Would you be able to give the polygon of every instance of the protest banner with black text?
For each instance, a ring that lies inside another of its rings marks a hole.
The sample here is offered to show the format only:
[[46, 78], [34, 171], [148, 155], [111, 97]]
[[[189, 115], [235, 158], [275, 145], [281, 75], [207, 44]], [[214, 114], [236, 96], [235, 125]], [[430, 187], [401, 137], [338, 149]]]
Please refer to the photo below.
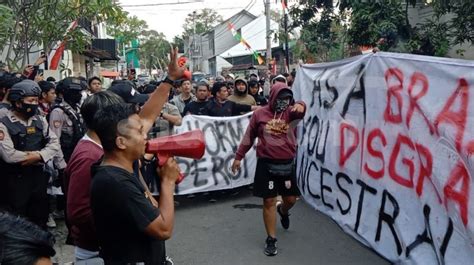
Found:
[[472, 175], [474, 168], [474, 105], [471, 101], [474, 85], [474, 62], [441, 58], [389, 53], [375, 53], [356, 57], [332, 63], [305, 65], [299, 68], [293, 89], [297, 100], [305, 101], [308, 109], [298, 131], [298, 155], [297, 172], [298, 184], [305, 200], [316, 209], [330, 216], [347, 232], [391, 261], [398, 264], [474, 264], [474, 208]]
[[206, 143], [206, 151], [204, 157], [199, 160], [195, 160], [183, 158], [177, 158], [177, 161], [185, 177], [183, 181], [177, 186], [176, 194], [180, 195], [217, 190], [229, 189], [246, 185], [253, 183], [256, 164], [256, 157], [255, 146], [250, 150], [242, 161], [242, 166], [241, 171], [234, 175], [231, 170], [231, 166], [235, 156], [235, 153], [244, 135], [250, 120], [252, 114], [250, 113], [245, 115], [233, 117], [215, 117], [188, 115], [183, 118], [182, 125], [175, 128], [176, 134], [187, 132], [192, 130], [199, 129], [203, 131]]

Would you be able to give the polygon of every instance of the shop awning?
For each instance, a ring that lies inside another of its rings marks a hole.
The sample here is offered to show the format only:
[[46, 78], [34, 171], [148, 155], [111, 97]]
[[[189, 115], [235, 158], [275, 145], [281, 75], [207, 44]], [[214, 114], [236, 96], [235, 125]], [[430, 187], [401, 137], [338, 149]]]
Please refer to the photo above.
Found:
[[101, 71], [100, 75], [104, 77], [119, 77], [120, 75], [120, 73], [115, 71]]

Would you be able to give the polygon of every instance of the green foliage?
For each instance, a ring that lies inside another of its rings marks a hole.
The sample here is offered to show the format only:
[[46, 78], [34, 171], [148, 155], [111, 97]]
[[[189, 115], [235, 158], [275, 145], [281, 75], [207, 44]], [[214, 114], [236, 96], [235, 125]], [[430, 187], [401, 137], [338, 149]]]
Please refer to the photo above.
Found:
[[184, 53], [184, 42], [183, 38], [179, 36], [175, 36], [173, 39], [172, 43], [173, 47], [178, 47], [178, 49], [180, 53]]
[[4, 5], [0, 5], [0, 47], [4, 47], [13, 31], [15, 25], [12, 10], [8, 7]]
[[450, 46], [449, 36], [445, 33], [448, 32], [448, 23], [439, 21], [439, 16], [433, 19], [429, 19], [423, 23], [419, 24], [419, 28], [414, 28], [414, 33], [411, 39], [407, 44], [409, 52], [413, 53], [418, 54], [443, 57], [448, 53]]
[[382, 50], [388, 50], [396, 46], [399, 40], [408, 40], [410, 33], [410, 25], [407, 25], [406, 18], [406, 14], [400, 2], [396, 1], [385, 0], [381, 1], [366, 3], [356, 3], [352, 5], [352, 10], [351, 25], [348, 34], [348, 39], [349, 43], [359, 46], [374, 46], [380, 43], [379, 48]]
[[[437, 56], [446, 56], [453, 44], [473, 43], [474, 37], [474, 1], [469, 0], [334, 0], [302, 0], [290, 9], [290, 14], [293, 22], [292, 27], [301, 29], [301, 37], [294, 51], [297, 57], [303, 59], [308, 58], [318, 60], [330, 60], [339, 58], [345, 55], [349, 47], [356, 49], [360, 46], [376, 46], [381, 50], [413, 53]], [[414, 7], [418, 4], [422, 4], [432, 6], [435, 12], [435, 16], [416, 26], [409, 24], [408, 15], [409, 7]], [[449, 13], [452, 14], [443, 20], [439, 18]], [[333, 8], [339, 8], [338, 12], [333, 12]], [[349, 16], [340, 15], [349, 12]], [[460, 50], [458, 54], [464, 53]]]
[[213, 27], [217, 25], [223, 21], [222, 16], [218, 14], [214, 9], [205, 8], [195, 13], [189, 13], [186, 18], [183, 27], [184, 31], [183, 35], [183, 39], [190, 36], [194, 33], [194, 29], [196, 34], [200, 34], [205, 33], [212, 29]]
[[81, 31], [80, 27], [70, 31], [66, 35], [66, 30], [73, 21], [80, 19], [94, 20], [98, 22], [105, 21], [112, 23], [119, 17], [117, 14], [122, 12], [120, 7], [111, 0], [24, 0], [20, 1], [14, 0], [4, 0], [0, 2], [12, 10], [13, 17], [12, 21], [16, 30], [9, 36], [8, 45], [8, 50], [6, 56], [10, 67], [17, 68], [25, 64], [27, 58], [33, 47], [42, 47], [48, 53], [55, 43], [64, 39], [68, 41], [68, 48], [75, 52], [82, 52], [90, 41], [90, 36]]
[[140, 19], [136, 16], [128, 16], [128, 13], [124, 12], [121, 14], [126, 16], [125, 17], [121, 17], [118, 23], [110, 24], [107, 28], [107, 32], [121, 43], [126, 43], [125, 44], [129, 43], [134, 40], [138, 39], [142, 32], [148, 29], [148, 26], [146, 22]]
[[451, 36], [455, 44], [463, 44], [464, 42], [468, 42], [472, 44], [474, 41], [474, 1], [470, 0], [459, 0], [452, 4], [452, 12], [454, 13], [454, 17], [450, 20]]
[[170, 50], [170, 43], [166, 39], [164, 33], [159, 33], [153, 30], [150, 30], [141, 32], [140, 41], [139, 54], [143, 65], [150, 70], [154, 68], [159, 68], [163, 69], [167, 65], [169, 60], [167, 56]]
[[300, 40], [294, 53], [300, 59], [313, 61], [324, 61], [335, 60], [343, 58], [347, 30], [346, 26], [347, 12], [343, 10], [339, 12], [335, 12], [331, 1], [320, 1], [311, 0], [309, 1], [303, 1], [298, 5], [290, 10], [290, 15], [293, 22], [291, 25], [292, 28], [301, 27], [300, 35]]

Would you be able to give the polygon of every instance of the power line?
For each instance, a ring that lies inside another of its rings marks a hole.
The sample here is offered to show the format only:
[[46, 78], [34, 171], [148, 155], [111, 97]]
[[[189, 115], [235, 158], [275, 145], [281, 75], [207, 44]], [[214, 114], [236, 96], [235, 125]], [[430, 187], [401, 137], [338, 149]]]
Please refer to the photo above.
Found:
[[200, 2], [204, 2], [204, 0], [197, 0], [185, 2], [180, 2], [182, 1], [178, 0], [178, 2], [166, 3], [162, 3], [144, 4], [124, 5], [121, 5], [121, 7], [146, 7], [157, 6], [170, 5], [174, 5], [191, 4]]
[[[245, 11], [250, 12], [250, 9], [256, 4], [256, 0], [251, 0], [247, 6], [241, 11]], [[214, 36], [214, 41], [218, 41], [216, 40], [223, 38], [223, 36], [231, 32], [227, 31], [229, 30], [225, 30], [221, 32], [221, 33]], [[236, 23], [244, 17], [242, 16], [240, 16], [234, 21], [233, 22], [229, 20], [233, 25], [238, 24]]]
[[[137, 8], [139, 9], [132, 8], [134, 12], [146, 12], [146, 14], [151, 14], [156, 15], [156, 12], [151, 12], [150, 9], [143, 9]], [[169, 9], [167, 8], [163, 8], [159, 10], [176, 11], [182, 11], [189, 12], [189, 8], [185, 8], [181, 9], [173, 8]], [[243, 7], [224, 7], [220, 8], [211, 8], [214, 10], [229, 10], [240, 9]], [[196, 10], [201, 10], [206, 8], [204, 7], [202, 9], [198, 9]]]

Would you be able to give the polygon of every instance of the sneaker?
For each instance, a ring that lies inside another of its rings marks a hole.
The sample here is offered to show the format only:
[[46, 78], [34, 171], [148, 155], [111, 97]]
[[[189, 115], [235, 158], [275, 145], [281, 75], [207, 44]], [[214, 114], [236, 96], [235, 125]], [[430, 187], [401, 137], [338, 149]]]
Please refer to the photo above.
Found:
[[166, 256], [165, 263], [163, 264], [168, 265], [174, 265], [174, 263], [170, 257], [168, 256]]
[[269, 256], [273, 256], [277, 255], [277, 248], [276, 244], [277, 240], [276, 238], [272, 238], [271, 236], [268, 236], [266, 240], [264, 252], [265, 255]]
[[289, 213], [285, 214], [282, 213], [281, 208], [282, 204], [281, 201], [278, 205], [277, 203], [277, 211], [280, 216], [280, 219], [282, 227], [286, 230], [289, 228], [290, 222], [289, 218], [290, 214]]
[[52, 215], [53, 214], [49, 214], [47, 223], [46, 224], [48, 228], [56, 228], [56, 226], [57, 226], [55, 221]]

